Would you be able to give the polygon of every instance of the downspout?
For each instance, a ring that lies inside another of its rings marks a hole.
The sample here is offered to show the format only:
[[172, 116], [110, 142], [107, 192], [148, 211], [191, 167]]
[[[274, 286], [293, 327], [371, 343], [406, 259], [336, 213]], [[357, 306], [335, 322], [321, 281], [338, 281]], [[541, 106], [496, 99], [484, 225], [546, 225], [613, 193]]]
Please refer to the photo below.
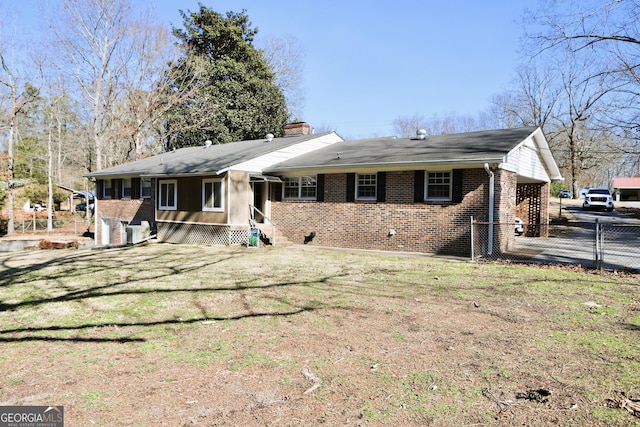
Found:
[[489, 177], [489, 216], [488, 223], [489, 221], [488, 244], [488, 249], [487, 251], [488, 255], [492, 255], [493, 245], [493, 239], [494, 229], [493, 231], [494, 223], [493, 225], [494, 217], [494, 174], [489, 167], [488, 163], [484, 163], [484, 167]]

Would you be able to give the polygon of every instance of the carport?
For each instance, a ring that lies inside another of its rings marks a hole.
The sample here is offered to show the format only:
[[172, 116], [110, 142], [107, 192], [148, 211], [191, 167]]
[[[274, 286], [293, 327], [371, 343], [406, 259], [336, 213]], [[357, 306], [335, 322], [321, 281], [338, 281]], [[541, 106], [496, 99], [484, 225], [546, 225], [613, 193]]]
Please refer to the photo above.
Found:
[[613, 181], [613, 189], [615, 201], [640, 201], [640, 177], [616, 177]]

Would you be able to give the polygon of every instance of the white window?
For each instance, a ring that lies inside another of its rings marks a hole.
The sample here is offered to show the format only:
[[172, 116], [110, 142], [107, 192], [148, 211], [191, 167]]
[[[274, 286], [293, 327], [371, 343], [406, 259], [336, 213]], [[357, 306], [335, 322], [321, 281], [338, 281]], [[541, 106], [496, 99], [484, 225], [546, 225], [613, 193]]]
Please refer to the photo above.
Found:
[[377, 180], [377, 174], [357, 174], [356, 179], [356, 200], [376, 200]]
[[452, 175], [451, 171], [427, 172], [425, 174], [425, 200], [434, 200], [447, 201], [452, 199]]
[[103, 197], [104, 199], [108, 199], [112, 198], [112, 180], [110, 179], [107, 179], [103, 180]]
[[223, 211], [223, 187], [221, 179], [204, 179], [202, 188], [203, 194], [203, 204], [202, 211]]
[[151, 179], [146, 178], [142, 178], [141, 181], [141, 197], [144, 198], [150, 198], [151, 196]]
[[283, 198], [288, 199], [315, 200], [317, 197], [317, 177], [315, 176], [287, 177], [283, 179], [284, 183], [283, 188]]
[[131, 198], [132, 196], [132, 179], [130, 178], [123, 178], [122, 181], [122, 198]]
[[162, 180], [159, 184], [159, 194], [158, 209], [163, 210], [177, 210], [177, 180]]

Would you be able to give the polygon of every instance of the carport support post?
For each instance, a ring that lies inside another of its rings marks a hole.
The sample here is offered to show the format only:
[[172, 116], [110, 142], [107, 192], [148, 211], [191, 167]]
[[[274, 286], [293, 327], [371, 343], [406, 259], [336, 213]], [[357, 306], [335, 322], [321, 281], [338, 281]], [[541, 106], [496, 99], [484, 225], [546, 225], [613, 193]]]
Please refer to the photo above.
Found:
[[474, 220], [473, 216], [470, 217], [471, 224], [470, 233], [471, 245], [470, 249], [471, 259], [472, 262], [474, 259]]
[[493, 225], [494, 217], [494, 174], [489, 167], [488, 163], [484, 163], [484, 167], [489, 177], [489, 208], [488, 217], [489, 215], [488, 247], [487, 254], [492, 256], [493, 246], [493, 241], [494, 223]]

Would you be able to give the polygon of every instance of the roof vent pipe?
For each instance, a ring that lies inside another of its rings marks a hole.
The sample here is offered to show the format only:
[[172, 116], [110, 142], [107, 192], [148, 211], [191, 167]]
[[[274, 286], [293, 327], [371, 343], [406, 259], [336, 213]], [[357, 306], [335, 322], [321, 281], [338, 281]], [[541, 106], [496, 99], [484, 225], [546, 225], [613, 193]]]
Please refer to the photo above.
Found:
[[205, 143], [205, 148], [207, 148], [211, 146], [212, 145], [212, 141], [210, 140], [206, 140]]
[[266, 137], [267, 142], [271, 142], [274, 138], [274, 135], [272, 133], [268, 133], [267, 132]]
[[426, 136], [426, 130], [424, 129], [418, 129], [416, 133], [419, 140], [424, 140]]

